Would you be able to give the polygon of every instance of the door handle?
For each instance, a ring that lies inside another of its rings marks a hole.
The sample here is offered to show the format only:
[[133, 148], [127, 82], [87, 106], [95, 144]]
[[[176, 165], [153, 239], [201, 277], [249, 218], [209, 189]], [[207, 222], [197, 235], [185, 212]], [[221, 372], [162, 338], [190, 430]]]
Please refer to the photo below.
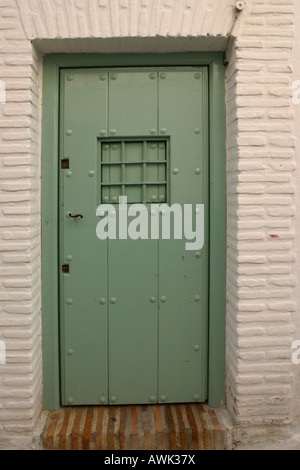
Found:
[[76, 219], [80, 218], [81, 220], [83, 217], [83, 215], [81, 214], [72, 214], [70, 211], [68, 214], [69, 217]]

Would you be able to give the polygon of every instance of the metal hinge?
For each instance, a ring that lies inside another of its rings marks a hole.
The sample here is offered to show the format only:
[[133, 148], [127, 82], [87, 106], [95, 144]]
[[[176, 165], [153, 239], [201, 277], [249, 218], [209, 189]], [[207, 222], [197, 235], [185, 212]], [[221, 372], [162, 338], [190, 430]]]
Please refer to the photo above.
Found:
[[70, 272], [69, 267], [69, 265], [68, 264], [64, 264], [63, 266], [62, 264], [62, 272], [64, 273], [68, 273]]

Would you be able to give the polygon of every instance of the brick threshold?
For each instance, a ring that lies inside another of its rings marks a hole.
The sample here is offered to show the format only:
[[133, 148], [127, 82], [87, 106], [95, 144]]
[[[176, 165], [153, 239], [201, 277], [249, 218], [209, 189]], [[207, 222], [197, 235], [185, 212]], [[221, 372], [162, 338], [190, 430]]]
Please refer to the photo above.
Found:
[[41, 438], [43, 450], [225, 450], [228, 446], [228, 434], [230, 430], [216, 411], [205, 404], [177, 404], [167, 405], [140, 405], [63, 407], [56, 411], [48, 412]]

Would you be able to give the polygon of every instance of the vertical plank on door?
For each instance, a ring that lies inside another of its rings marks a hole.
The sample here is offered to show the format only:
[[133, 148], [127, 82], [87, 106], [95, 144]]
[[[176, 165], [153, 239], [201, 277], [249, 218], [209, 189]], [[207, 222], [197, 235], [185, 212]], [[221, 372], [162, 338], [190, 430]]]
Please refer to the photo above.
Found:
[[[107, 128], [107, 80], [100, 80], [97, 70], [79, 70], [61, 71], [61, 111], [60, 158], [69, 159], [69, 169], [60, 170], [60, 265], [69, 264], [69, 274], [60, 273], [61, 317], [60, 322], [61, 346], [62, 390], [62, 404], [98, 404], [107, 402], [107, 307], [106, 303], [107, 287], [107, 243], [96, 238], [96, 208], [99, 201], [97, 149], [97, 138], [100, 130]], [[68, 212], [83, 214], [83, 219], [77, 221], [67, 216]]]
[[119, 70], [117, 69], [109, 74], [109, 127], [110, 135], [127, 136], [140, 136], [155, 135], [157, 132], [157, 74], [152, 71], [137, 69], [133, 69], [126, 71], [125, 69]]
[[[208, 245], [206, 236], [204, 247], [200, 250], [188, 251], [185, 247], [186, 240], [159, 240], [159, 293], [160, 297], [159, 318], [159, 401], [178, 402], [202, 401], [206, 399], [207, 354], [207, 305]], [[184, 204], [205, 204], [205, 229], [207, 235], [208, 193], [208, 164], [207, 127], [208, 111], [206, 97], [208, 92], [206, 68], [196, 68], [192, 70], [173, 71], [167, 69], [160, 74], [159, 85], [159, 128], [164, 129], [170, 140], [169, 184], [170, 188], [170, 204], [181, 204], [183, 214]]]
[[[157, 279], [158, 272], [157, 259], [157, 240], [108, 240], [108, 267], [109, 313], [109, 392], [111, 403], [146, 403], [157, 399]], [[134, 142], [135, 137], [152, 135], [157, 129], [157, 74], [138, 69], [113, 71], [109, 75], [109, 128], [111, 134], [125, 136], [134, 141], [123, 146], [122, 162], [143, 162], [145, 147], [142, 141]], [[123, 187], [128, 197], [128, 203], [143, 202], [143, 171], [142, 164], [125, 166], [122, 176], [127, 184]]]

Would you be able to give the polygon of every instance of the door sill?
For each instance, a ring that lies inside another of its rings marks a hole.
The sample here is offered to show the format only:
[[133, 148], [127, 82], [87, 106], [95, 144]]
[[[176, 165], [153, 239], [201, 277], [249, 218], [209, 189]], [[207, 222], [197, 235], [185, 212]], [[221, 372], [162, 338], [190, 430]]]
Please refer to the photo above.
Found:
[[205, 404], [175, 404], [171, 405], [134, 405], [112, 406], [87, 406], [63, 407], [56, 411], [48, 412], [48, 417], [41, 438], [43, 450], [205, 450], [224, 450], [230, 447], [231, 426], [224, 408], [217, 409], [209, 407]]

